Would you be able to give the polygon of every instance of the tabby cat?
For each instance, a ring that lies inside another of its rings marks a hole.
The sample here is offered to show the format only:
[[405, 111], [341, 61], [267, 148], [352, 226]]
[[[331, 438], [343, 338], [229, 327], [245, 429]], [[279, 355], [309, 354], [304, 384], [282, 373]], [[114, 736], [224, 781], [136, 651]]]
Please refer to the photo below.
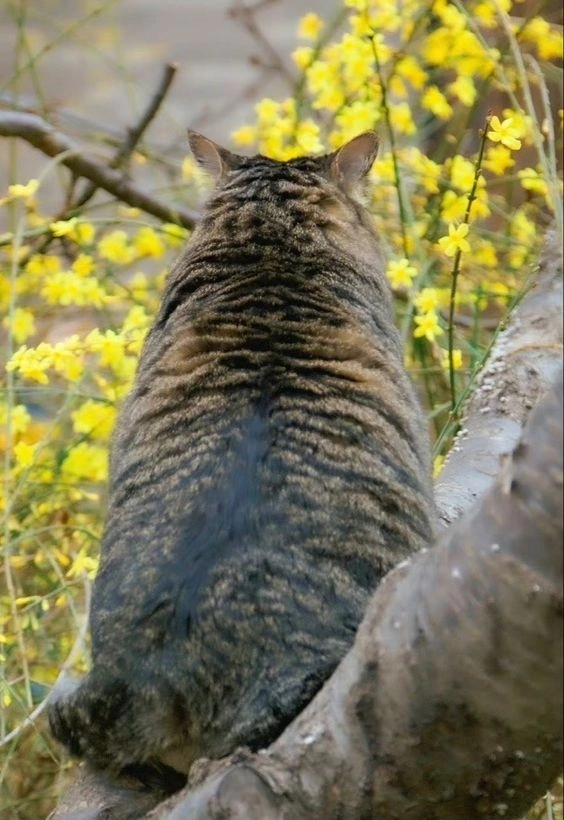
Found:
[[371, 592], [391, 566], [431, 541], [434, 517], [425, 420], [404, 369], [401, 342], [393, 323], [391, 299], [370, 217], [355, 197], [376, 156], [378, 138], [371, 132], [362, 134], [332, 154], [280, 162], [261, 156], [239, 157], [193, 131], [189, 138], [194, 157], [217, 181], [199, 225], [169, 277], [158, 316], [146, 340], [134, 386], [121, 411], [112, 447], [109, 510], [91, 609], [92, 670], [82, 682], [55, 691], [50, 708], [51, 731], [73, 754], [110, 773], [158, 774], [176, 788], [198, 756], [220, 758], [241, 744], [256, 750], [269, 744], [316, 693], [351, 645]]

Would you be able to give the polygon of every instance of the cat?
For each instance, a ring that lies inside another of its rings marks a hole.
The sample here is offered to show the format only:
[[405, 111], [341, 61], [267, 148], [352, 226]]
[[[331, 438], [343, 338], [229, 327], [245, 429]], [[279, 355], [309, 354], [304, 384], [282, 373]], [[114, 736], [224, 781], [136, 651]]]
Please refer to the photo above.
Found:
[[91, 608], [92, 668], [85, 680], [55, 689], [49, 711], [52, 733], [72, 754], [109, 773], [124, 772], [180, 788], [194, 759], [221, 758], [241, 745], [255, 750], [269, 745], [314, 696], [350, 647], [369, 598], [389, 568], [432, 541], [434, 511], [426, 420], [407, 375], [377, 237], [358, 197], [378, 150], [374, 132], [363, 133], [331, 154], [279, 162], [263, 156], [241, 157], [190, 131], [188, 140], [197, 161], [216, 181], [200, 222], [169, 276], [158, 315], [145, 343], [134, 385], [120, 413], [112, 445], [107, 520]]

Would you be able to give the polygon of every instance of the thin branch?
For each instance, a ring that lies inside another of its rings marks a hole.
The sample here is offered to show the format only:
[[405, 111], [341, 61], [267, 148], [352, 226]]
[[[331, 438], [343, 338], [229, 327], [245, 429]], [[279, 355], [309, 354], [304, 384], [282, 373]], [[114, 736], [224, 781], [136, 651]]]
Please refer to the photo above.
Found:
[[[127, 129], [126, 137], [109, 163], [109, 168], [120, 168], [127, 162], [145, 131], [156, 115], [170, 88], [177, 70], [177, 64], [169, 63], [164, 66], [164, 71], [158, 86], [136, 125]], [[72, 207], [76, 209], [80, 208], [90, 200], [99, 187], [91, 181], [86, 187], [82, 194]]]
[[233, 4], [228, 8], [228, 15], [240, 24], [269, 58], [271, 62], [268, 68], [280, 74], [288, 83], [293, 90], [296, 83], [296, 78], [288, 68], [278, 53], [267, 39], [261, 30], [255, 19], [255, 13], [262, 7], [269, 5], [277, 0], [264, 0], [248, 7], [242, 0], [234, 0]]
[[[58, 682], [66, 677], [78, 658], [83, 653], [87, 638], [89, 623], [88, 615], [90, 606], [92, 582], [86, 577], [84, 587], [85, 591], [85, 611], [80, 628], [72, 647], [68, 655], [61, 668], [57, 681]], [[5, 746], [21, 734], [28, 726], [33, 725], [48, 705], [49, 697], [48, 695], [36, 707], [17, 727], [0, 739], [0, 748]]]
[[154, 198], [126, 180], [121, 173], [83, 155], [80, 148], [39, 116], [28, 114], [8, 112], [0, 112], [0, 136], [21, 138], [46, 155], [52, 157], [65, 153], [65, 157], [60, 162], [67, 167], [77, 176], [84, 177], [114, 196], [118, 200], [152, 215], [166, 222], [176, 223], [188, 229], [193, 228], [198, 219], [198, 213], [182, 207], [173, 208]]

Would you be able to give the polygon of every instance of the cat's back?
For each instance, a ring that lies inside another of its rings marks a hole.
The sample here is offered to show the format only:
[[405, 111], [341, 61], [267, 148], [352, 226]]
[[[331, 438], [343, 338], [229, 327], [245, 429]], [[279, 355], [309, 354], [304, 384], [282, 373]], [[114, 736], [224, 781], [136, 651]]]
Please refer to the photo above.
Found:
[[[396, 562], [430, 540], [432, 511], [426, 438], [422, 416], [406, 374], [375, 237], [347, 187], [366, 172], [359, 157], [341, 157], [341, 168], [327, 157], [280, 164], [261, 157], [229, 167], [225, 156], [217, 157], [220, 184], [184, 254], [171, 274], [158, 318], [146, 342], [134, 388], [121, 413], [113, 449], [109, 512], [92, 611], [94, 660], [111, 646], [118, 657], [136, 650], [145, 667], [152, 664], [193, 704], [207, 699], [209, 715], [222, 703], [222, 718], [205, 731], [218, 736], [216, 752], [223, 753], [235, 742], [249, 742], [245, 727], [254, 724], [254, 742], [266, 741], [279, 724], [276, 715], [297, 709], [324, 680], [351, 642], [367, 599], [384, 573]], [[167, 671], [162, 666], [172, 653], [176, 662]], [[233, 668], [225, 682], [225, 664]]]

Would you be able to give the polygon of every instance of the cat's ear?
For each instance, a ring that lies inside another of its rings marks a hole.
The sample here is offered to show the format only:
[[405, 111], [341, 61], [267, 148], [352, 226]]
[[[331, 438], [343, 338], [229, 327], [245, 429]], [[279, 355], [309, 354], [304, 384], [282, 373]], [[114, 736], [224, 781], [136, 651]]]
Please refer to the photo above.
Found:
[[368, 173], [376, 157], [379, 145], [379, 141], [375, 132], [369, 131], [354, 138], [329, 156], [330, 173], [333, 179], [344, 187], [347, 191], [351, 191], [358, 187]]
[[188, 130], [188, 140], [190, 148], [196, 160], [202, 169], [212, 175], [217, 182], [222, 177], [230, 170], [232, 170], [238, 166], [240, 161], [240, 157], [227, 150], [218, 145], [214, 142], [196, 131]]

